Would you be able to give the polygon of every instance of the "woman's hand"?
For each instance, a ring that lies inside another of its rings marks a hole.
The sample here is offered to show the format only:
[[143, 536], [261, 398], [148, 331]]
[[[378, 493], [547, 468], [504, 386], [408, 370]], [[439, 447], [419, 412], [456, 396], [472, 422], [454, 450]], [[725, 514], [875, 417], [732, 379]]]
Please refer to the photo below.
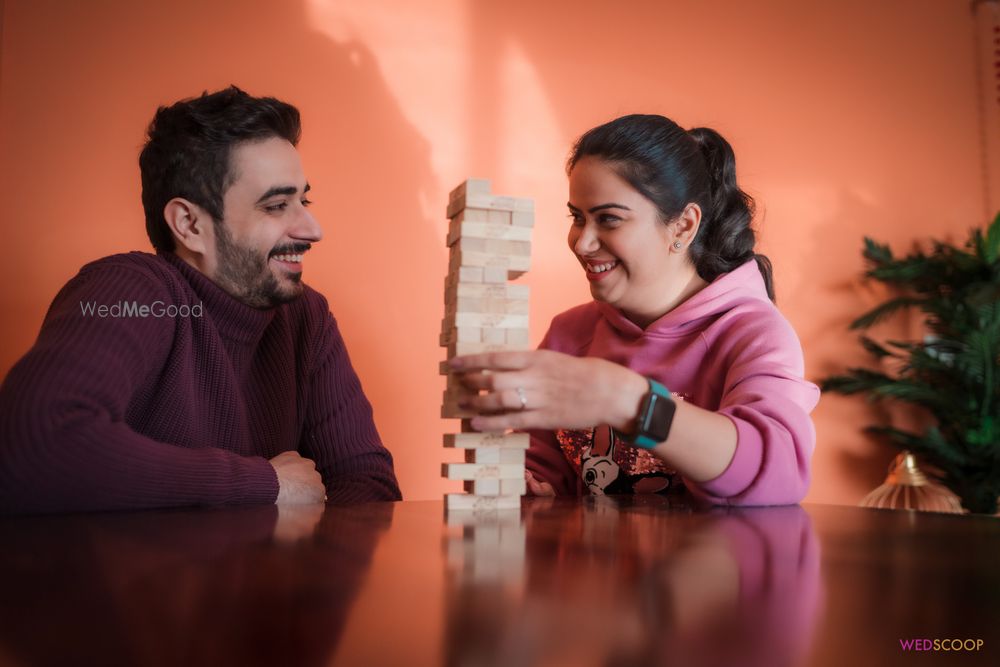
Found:
[[450, 362], [451, 370], [470, 390], [484, 390], [488, 393], [469, 398], [459, 405], [482, 415], [472, 419], [472, 427], [481, 431], [497, 431], [507, 429], [578, 429], [607, 424], [623, 432], [631, 431], [642, 399], [648, 388], [648, 382], [637, 373], [615, 363], [595, 358], [582, 358], [551, 351], [543, 351], [499, 352], [452, 358]]

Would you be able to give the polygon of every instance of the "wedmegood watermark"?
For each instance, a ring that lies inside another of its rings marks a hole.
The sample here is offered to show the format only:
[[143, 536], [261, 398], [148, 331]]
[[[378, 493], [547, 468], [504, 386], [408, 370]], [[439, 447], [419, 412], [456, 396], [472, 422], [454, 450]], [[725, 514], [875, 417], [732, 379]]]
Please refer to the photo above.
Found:
[[963, 639], [957, 638], [943, 639], [913, 638], [903, 639], [899, 639], [902, 651], [940, 651], [953, 652], [963, 651], [967, 652], [980, 651], [984, 644], [984, 640], [980, 639]]
[[199, 318], [203, 316], [203, 306], [202, 302], [192, 305], [185, 304], [177, 305], [157, 301], [147, 304], [140, 304], [136, 301], [121, 301], [111, 304], [99, 304], [95, 302], [86, 302], [80, 301], [80, 307], [84, 317], [116, 318], [179, 317], [187, 318], [188, 317]]

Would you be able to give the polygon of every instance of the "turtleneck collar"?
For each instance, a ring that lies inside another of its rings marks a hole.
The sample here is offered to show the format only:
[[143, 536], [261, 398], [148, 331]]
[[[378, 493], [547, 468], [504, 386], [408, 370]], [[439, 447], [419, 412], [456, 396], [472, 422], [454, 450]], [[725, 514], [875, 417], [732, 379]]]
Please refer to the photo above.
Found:
[[719, 276], [698, 292], [666, 313], [643, 329], [630, 320], [618, 309], [606, 303], [596, 302], [600, 313], [623, 337], [634, 340], [648, 335], [660, 337], [674, 337], [687, 335], [699, 322], [727, 311], [738, 304], [754, 300], [769, 301], [764, 283], [755, 260], [751, 260], [730, 272]]
[[258, 309], [243, 303], [225, 291], [205, 275], [172, 252], [162, 252], [157, 255], [176, 268], [193, 290], [202, 300], [205, 310], [212, 320], [221, 335], [233, 341], [244, 343], [253, 343], [260, 340], [264, 332], [275, 316], [276, 308]]

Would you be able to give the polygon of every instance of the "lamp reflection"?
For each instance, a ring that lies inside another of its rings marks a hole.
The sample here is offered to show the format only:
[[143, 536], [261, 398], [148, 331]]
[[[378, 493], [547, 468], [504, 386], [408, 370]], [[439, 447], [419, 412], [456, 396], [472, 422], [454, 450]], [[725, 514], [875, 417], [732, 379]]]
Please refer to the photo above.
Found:
[[[516, 544], [488, 551], [498, 532], [492, 527], [485, 532], [492, 536], [477, 545], [479, 525], [464, 525], [464, 549], [460, 565], [456, 547], [448, 551], [452, 575], [447, 598], [446, 663], [453, 666], [570, 664], [579, 665], [793, 665], [806, 658], [821, 599], [818, 542], [807, 513], [798, 506], [748, 509], [716, 508], [701, 512], [663, 496], [592, 497], [582, 503], [560, 499], [525, 499], [520, 521], [524, 539], [520, 562]], [[510, 524], [499, 531], [500, 538], [510, 533], [514, 542], [518, 534]], [[477, 561], [489, 562], [486, 577]]]

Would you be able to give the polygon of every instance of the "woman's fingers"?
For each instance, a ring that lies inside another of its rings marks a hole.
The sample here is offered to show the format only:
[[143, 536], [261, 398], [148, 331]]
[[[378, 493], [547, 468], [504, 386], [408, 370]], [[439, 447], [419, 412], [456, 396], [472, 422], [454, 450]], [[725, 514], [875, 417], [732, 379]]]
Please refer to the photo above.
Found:
[[523, 409], [521, 396], [526, 396], [524, 391], [519, 392], [515, 389], [506, 389], [473, 396], [460, 403], [461, 407], [466, 407], [480, 413], [496, 413], [519, 410]]
[[496, 352], [462, 356], [452, 358], [449, 362], [450, 368], [454, 371], [462, 372], [487, 369], [496, 370], [519, 370], [528, 367], [535, 352], [525, 351], [513, 351], [509, 352]]
[[491, 416], [477, 416], [471, 419], [471, 425], [474, 430], [482, 432], [500, 431], [509, 429], [518, 430], [540, 427], [537, 421], [536, 413], [519, 411], [502, 413]]
[[464, 386], [475, 390], [498, 391], [509, 389], [514, 389], [527, 383], [523, 373], [514, 371], [497, 373], [484, 371], [474, 371], [470, 372], [455, 373]]

